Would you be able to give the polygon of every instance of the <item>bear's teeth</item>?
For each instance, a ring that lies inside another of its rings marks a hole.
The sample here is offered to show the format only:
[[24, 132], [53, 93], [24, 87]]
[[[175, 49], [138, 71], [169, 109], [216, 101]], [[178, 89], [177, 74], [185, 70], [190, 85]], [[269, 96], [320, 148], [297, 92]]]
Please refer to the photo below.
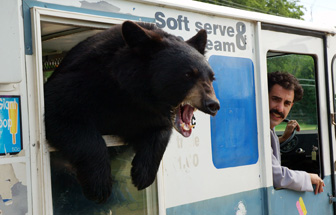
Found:
[[181, 123], [180, 126], [186, 131], [188, 131], [194, 128], [196, 126], [194, 125], [190, 125], [192, 124], [186, 125], [185, 123]]
[[187, 126], [184, 122], [183, 125], [184, 130], [189, 131], [190, 130], [189, 126]]

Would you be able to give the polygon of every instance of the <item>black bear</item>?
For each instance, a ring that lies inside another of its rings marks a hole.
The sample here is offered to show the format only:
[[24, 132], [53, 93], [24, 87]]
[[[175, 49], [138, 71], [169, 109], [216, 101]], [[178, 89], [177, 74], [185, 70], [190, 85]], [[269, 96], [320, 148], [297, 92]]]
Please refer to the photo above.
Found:
[[133, 184], [140, 190], [147, 187], [153, 183], [161, 160], [174, 127], [184, 136], [188, 137], [191, 133], [193, 112], [198, 109], [207, 114], [215, 115], [220, 107], [212, 85], [214, 74], [204, 55], [207, 39], [206, 30], [200, 30], [196, 35], [186, 42], [179, 38], [159, 29], [154, 24], [138, 23], [127, 21], [86, 39], [70, 50], [44, 86], [45, 102], [45, 115], [46, 137], [50, 145], [59, 150], [69, 161], [76, 171], [77, 178], [83, 189], [83, 193], [88, 199], [103, 203], [108, 198], [111, 192], [113, 180], [111, 175], [110, 162], [106, 145], [102, 137], [103, 134], [117, 135], [127, 144], [133, 147], [135, 154], [132, 163], [131, 175]]

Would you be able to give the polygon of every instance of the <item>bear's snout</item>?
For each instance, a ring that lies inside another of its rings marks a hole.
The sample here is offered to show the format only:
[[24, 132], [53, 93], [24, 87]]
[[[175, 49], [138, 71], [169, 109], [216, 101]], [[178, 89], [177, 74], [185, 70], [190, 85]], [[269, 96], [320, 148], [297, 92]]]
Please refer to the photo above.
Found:
[[218, 100], [208, 99], [206, 101], [205, 99], [204, 105], [206, 109], [206, 112], [211, 115], [214, 116], [218, 113], [217, 112], [220, 108], [220, 104]]

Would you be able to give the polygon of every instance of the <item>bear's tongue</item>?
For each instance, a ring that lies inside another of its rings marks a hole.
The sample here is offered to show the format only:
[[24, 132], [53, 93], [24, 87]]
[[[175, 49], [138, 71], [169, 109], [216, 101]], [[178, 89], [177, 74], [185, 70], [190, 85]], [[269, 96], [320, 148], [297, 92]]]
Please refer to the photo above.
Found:
[[189, 105], [186, 105], [182, 107], [182, 121], [187, 124], [190, 124], [193, 114], [194, 109], [193, 107]]
[[181, 123], [182, 135], [186, 137], [189, 137], [192, 131], [192, 127], [193, 127], [191, 124], [191, 120], [193, 116], [194, 108], [192, 106], [188, 105], [185, 105], [181, 107]]

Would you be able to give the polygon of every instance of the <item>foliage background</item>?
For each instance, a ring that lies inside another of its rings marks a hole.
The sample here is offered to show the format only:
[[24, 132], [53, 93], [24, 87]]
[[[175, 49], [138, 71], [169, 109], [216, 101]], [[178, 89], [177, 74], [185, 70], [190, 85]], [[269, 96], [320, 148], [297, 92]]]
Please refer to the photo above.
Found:
[[195, 0], [198, 1], [213, 4], [231, 7], [241, 9], [264, 13], [274, 15], [299, 19], [303, 20], [304, 11], [307, 9], [302, 5], [300, 5], [300, 0]]

